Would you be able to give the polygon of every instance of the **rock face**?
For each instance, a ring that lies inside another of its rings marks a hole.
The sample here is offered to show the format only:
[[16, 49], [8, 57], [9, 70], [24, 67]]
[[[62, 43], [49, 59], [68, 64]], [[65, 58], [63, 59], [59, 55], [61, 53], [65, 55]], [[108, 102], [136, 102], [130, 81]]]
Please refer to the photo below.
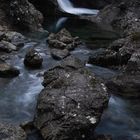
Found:
[[18, 126], [14, 126], [10, 124], [2, 123], [0, 123], [0, 140], [26, 140], [26, 135], [22, 128], [21, 128]]
[[35, 9], [35, 8], [32, 4], [27, 1], [29, 0], [12, 0], [10, 4], [10, 14], [13, 20], [13, 22], [14, 24], [19, 26], [19, 27], [28, 30], [26, 29], [31, 30], [37, 30], [41, 29], [41, 25], [43, 21], [43, 17], [41, 13]]
[[41, 55], [40, 56], [39, 52], [34, 49], [30, 49], [25, 56], [24, 63], [27, 67], [34, 68], [40, 68], [42, 65], [43, 59]]
[[8, 64], [4, 63], [0, 63], [0, 77], [6, 78], [10, 78], [18, 76], [20, 72], [19, 71], [17, 68], [15, 68], [12, 66]]
[[34, 120], [34, 124], [40, 131], [42, 135], [45, 140], [56, 140], [77, 139], [75, 140], [87, 139], [91, 130], [95, 128], [99, 121], [102, 113], [104, 109], [107, 105], [109, 97], [108, 93], [107, 93], [105, 85], [102, 83], [92, 74], [86, 69], [84, 68], [84, 64], [80, 61], [70, 56], [65, 59], [57, 66], [51, 69], [44, 74], [44, 80], [43, 84], [45, 88], [43, 89], [38, 98], [37, 108], [37, 112]]

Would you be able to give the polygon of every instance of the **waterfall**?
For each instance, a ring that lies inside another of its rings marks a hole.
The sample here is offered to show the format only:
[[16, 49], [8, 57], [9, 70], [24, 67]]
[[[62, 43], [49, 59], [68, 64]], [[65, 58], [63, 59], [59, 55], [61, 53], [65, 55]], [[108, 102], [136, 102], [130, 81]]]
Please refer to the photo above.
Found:
[[59, 29], [60, 29], [65, 22], [66, 22], [67, 18], [65, 17], [63, 17], [59, 19], [58, 20], [55, 27], [57, 31]]
[[62, 10], [66, 12], [67, 13], [77, 15], [87, 14], [88, 15], [93, 15], [98, 13], [98, 10], [89, 9], [85, 8], [78, 8], [74, 7], [72, 3], [68, 0], [57, 0], [58, 4], [61, 9]]

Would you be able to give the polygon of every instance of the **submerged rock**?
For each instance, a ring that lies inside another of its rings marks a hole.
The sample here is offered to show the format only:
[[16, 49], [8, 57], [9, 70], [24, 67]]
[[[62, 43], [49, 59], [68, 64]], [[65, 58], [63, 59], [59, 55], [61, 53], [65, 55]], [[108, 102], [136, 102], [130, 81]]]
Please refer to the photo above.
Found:
[[6, 78], [10, 78], [18, 76], [20, 73], [20, 71], [16, 68], [8, 64], [4, 63], [0, 63], [0, 77]]
[[105, 85], [98, 80], [93, 74], [83, 67], [85, 65], [81, 61], [71, 56], [65, 59], [57, 66], [45, 72], [44, 77], [44, 83], [43, 81], [44, 88], [41, 92], [38, 98], [37, 105], [37, 112], [34, 120], [34, 124], [36, 128], [40, 131], [44, 139], [57, 140], [74, 139], [78, 140], [83, 139], [87, 139], [91, 130], [95, 128], [99, 121], [102, 113], [104, 109], [107, 105], [109, 97], [108, 93], [107, 93]]
[[26, 135], [24, 131], [21, 127], [5, 123], [0, 123], [0, 140], [26, 140]]
[[30, 49], [25, 56], [24, 62], [25, 66], [32, 68], [40, 68], [42, 66], [43, 60], [43, 59], [39, 52], [34, 49]]

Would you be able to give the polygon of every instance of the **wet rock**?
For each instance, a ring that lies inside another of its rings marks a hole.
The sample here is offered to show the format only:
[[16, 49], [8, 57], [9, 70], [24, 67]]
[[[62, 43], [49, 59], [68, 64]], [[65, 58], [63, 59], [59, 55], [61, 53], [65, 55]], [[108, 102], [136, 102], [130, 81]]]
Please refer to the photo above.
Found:
[[77, 37], [73, 38], [69, 32], [65, 29], [62, 29], [61, 31], [56, 34], [53, 33], [49, 35], [48, 39], [47, 40], [48, 43], [50, 48], [65, 49], [71, 50], [75, 48], [76, 46], [80, 44], [79, 38]]
[[11, 43], [6, 41], [1, 41], [0, 44], [0, 52], [5, 52], [9, 53], [13, 51], [16, 51], [17, 49], [17, 47]]
[[12, 31], [8, 32], [6, 32], [5, 35], [5, 39], [4, 40], [11, 42], [11, 43], [19, 48], [24, 46], [24, 44], [26, 40], [26, 38], [20, 33]]
[[18, 76], [20, 73], [20, 71], [16, 68], [8, 64], [4, 63], [0, 63], [0, 77], [6, 78], [10, 78]]
[[104, 109], [107, 105], [109, 97], [108, 93], [107, 93], [105, 85], [98, 80], [93, 74], [83, 67], [83, 63], [79, 60], [70, 56], [65, 59], [57, 66], [45, 72], [44, 77], [44, 83], [43, 81], [44, 88], [41, 92], [38, 98], [37, 108], [37, 112], [34, 120], [34, 124], [41, 133], [44, 139], [56, 140], [75, 139], [79, 140], [82, 139], [88, 139], [90, 131], [94, 129], [98, 123], [100, 119], [102, 113]]
[[61, 60], [68, 56], [69, 55], [70, 55], [69, 51], [66, 49], [62, 50], [58, 49], [51, 49], [51, 54], [53, 58], [57, 60]]
[[0, 123], [0, 140], [26, 140], [26, 135], [23, 129], [18, 126], [15, 126], [14, 124], [14, 126], [10, 124], [4, 123]]
[[100, 51], [96, 53], [95, 53], [89, 57], [89, 63], [98, 65], [106, 67], [117, 66], [122, 66], [127, 64], [128, 62], [128, 61], [136, 48], [137, 48], [135, 43], [130, 40], [130, 38], [126, 38], [124, 39], [120, 39], [113, 42], [109, 47], [110, 48], [105, 49], [101, 49], [101, 51]]
[[43, 21], [43, 17], [41, 13], [35, 9], [35, 8], [32, 4], [27, 1], [29, 0], [12, 0], [10, 3], [10, 14], [12, 18], [13, 22], [13, 24], [17, 26], [22, 29], [27, 30], [35, 31], [40, 30], [42, 29], [42, 25], [41, 25]]
[[40, 68], [42, 66], [43, 60], [43, 59], [39, 52], [34, 49], [30, 49], [25, 56], [24, 62], [25, 66], [32, 68]]

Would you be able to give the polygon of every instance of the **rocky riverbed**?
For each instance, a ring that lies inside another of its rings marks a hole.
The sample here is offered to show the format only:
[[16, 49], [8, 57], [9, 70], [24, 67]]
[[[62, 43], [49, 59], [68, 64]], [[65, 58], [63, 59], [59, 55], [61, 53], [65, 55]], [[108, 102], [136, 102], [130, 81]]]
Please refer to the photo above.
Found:
[[140, 106], [139, 102], [140, 92], [140, 54], [139, 43], [140, 45], [139, 1], [135, 0], [128, 1], [122, 0], [114, 1], [106, 0], [93, 2], [80, 0], [76, 1], [72, 0], [68, 1], [79, 8], [92, 8], [100, 10], [97, 15], [84, 15], [74, 16], [63, 11], [57, 0], [51, 1], [49, 0], [40, 2], [35, 0], [12, 0], [8, 1], [0, 0], [1, 4], [0, 9], [0, 97], [0, 140], [79, 140], [83, 139], [88, 140], [140, 140], [139, 131], [139, 123], [140, 114], [138, 113]]

